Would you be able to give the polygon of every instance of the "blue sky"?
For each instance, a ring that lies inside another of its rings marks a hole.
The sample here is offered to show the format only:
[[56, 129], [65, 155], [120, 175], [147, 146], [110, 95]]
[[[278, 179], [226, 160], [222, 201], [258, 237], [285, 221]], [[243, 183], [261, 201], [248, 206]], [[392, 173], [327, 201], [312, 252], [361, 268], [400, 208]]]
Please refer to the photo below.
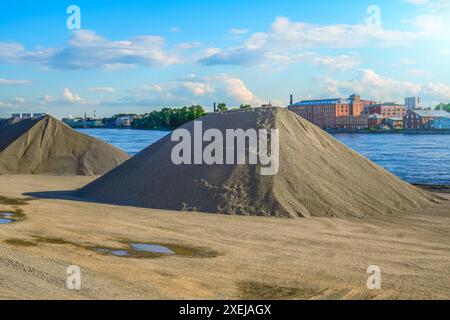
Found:
[[[369, 99], [402, 102], [405, 96], [420, 96], [426, 105], [434, 105], [440, 102], [450, 102], [450, 39], [450, 0], [407, 0], [371, 1], [357, 0], [335, 1], [293, 1], [249, 0], [207, 1], [201, 0], [179, 1], [84, 1], [18, 1], [0, 2], [0, 116], [6, 116], [13, 112], [47, 112], [57, 116], [92, 114], [94, 107], [101, 117], [123, 112], [144, 112], [163, 107], [201, 104], [210, 109], [214, 101], [235, 105], [246, 103], [257, 105], [270, 101], [274, 104], [286, 105], [291, 92], [296, 100], [327, 97], [344, 97], [355, 92]], [[77, 5], [81, 11], [81, 30], [69, 30], [65, 23], [70, 16], [65, 10], [71, 5]]]

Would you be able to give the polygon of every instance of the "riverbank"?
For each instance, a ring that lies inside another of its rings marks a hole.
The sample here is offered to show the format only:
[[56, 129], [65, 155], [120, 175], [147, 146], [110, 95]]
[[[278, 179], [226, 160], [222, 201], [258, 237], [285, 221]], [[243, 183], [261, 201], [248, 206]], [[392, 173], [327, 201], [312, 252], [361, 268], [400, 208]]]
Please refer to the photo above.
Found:
[[450, 134], [450, 129], [431, 130], [417, 129], [413, 129], [391, 130], [369, 130], [363, 129], [359, 130], [343, 129], [326, 129], [325, 131], [331, 134], [345, 133], [348, 134], [415, 134], [413, 135], [420, 134], [441, 134], [446, 135]]
[[[447, 270], [450, 263], [450, 201], [424, 209], [415, 209], [398, 216], [387, 216], [367, 221], [325, 218], [287, 219], [230, 216], [149, 209], [109, 205], [64, 199], [62, 190], [75, 190], [96, 178], [94, 177], [0, 176], [0, 210], [22, 210], [24, 220], [0, 226], [0, 272], [2, 276], [0, 298], [25, 299], [356, 299], [450, 299], [450, 275]], [[177, 246], [197, 254], [148, 257], [126, 257], [114, 256], [92, 250], [97, 247], [124, 249], [127, 242], [162, 243], [168, 246]], [[367, 267], [375, 264], [382, 269], [382, 290], [367, 290]], [[67, 269], [71, 264], [81, 267], [81, 291], [66, 289]], [[11, 200], [28, 197], [31, 192], [37, 198], [20, 202]], [[450, 199], [450, 195], [440, 195]]]
[[450, 185], [430, 185], [416, 184], [414, 185], [420, 188], [421, 188], [430, 192], [437, 193], [450, 193]]
[[[344, 133], [353, 134], [442, 134], [446, 135], [450, 134], [450, 129], [429, 130], [419, 129], [386, 130], [370, 130], [362, 129], [358, 130], [346, 129], [326, 129], [324, 130], [330, 134]], [[129, 127], [109, 127], [106, 126], [102, 127], [71, 127], [76, 130], [93, 129], [105, 129], [128, 130], [147, 131], [166, 132], [168, 133], [174, 130], [165, 128], [153, 129], [137, 128]]]

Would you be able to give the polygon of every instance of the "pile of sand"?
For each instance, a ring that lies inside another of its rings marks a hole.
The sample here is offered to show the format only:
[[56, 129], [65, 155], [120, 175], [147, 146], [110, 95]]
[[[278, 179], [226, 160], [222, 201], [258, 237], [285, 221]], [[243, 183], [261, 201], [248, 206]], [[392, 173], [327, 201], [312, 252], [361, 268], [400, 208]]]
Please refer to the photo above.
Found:
[[[77, 196], [108, 203], [174, 210], [193, 210], [214, 213], [286, 217], [330, 216], [339, 217], [363, 217], [390, 214], [406, 209], [426, 206], [438, 201], [434, 196], [403, 181], [342, 144], [322, 130], [288, 110], [277, 108], [271, 108], [207, 115], [201, 119], [204, 129], [217, 128], [223, 132], [227, 129], [242, 128], [278, 128], [280, 137], [280, 163], [278, 175], [270, 176], [260, 176], [260, 165], [174, 165], [171, 160], [171, 152], [176, 142], [171, 142], [169, 135], [140, 153], [122, 165], [78, 191]], [[193, 132], [192, 122], [181, 127]]]
[[0, 174], [40, 174], [63, 175], [99, 175], [108, 172], [129, 158], [127, 154], [101, 141], [77, 132], [61, 122], [50, 116], [45, 116], [40, 118], [30, 119], [12, 119], [0, 121]]

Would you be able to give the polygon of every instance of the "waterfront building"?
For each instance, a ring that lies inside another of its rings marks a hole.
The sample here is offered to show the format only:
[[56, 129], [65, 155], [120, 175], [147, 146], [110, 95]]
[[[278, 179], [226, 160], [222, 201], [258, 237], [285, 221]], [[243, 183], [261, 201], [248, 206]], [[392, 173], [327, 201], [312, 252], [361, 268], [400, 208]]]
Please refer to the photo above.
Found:
[[418, 97], [406, 97], [405, 100], [405, 106], [407, 110], [412, 109], [419, 109], [420, 107], [420, 98]]
[[115, 119], [115, 126], [118, 127], [130, 127], [133, 120], [133, 116], [120, 116], [116, 118]]
[[20, 119], [21, 118], [21, 114], [19, 113], [13, 113], [12, 116], [13, 119]]
[[371, 104], [366, 107], [368, 115], [372, 115], [376, 114], [380, 115], [385, 118], [391, 118], [391, 117], [395, 118], [399, 117], [403, 118], [405, 116], [406, 112], [405, 106], [393, 103], [381, 103], [377, 104]]
[[62, 119], [62, 122], [69, 126], [73, 128], [98, 128], [103, 127], [103, 124], [101, 119], [86, 118], [66, 118]]
[[336, 120], [336, 128], [339, 129], [360, 130], [364, 130], [369, 128], [369, 116], [364, 114], [357, 116], [350, 115], [337, 117]]
[[32, 118], [32, 113], [22, 113], [22, 114], [21, 118], [23, 119], [27, 119]]
[[296, 113], [317, 126], [321, 128], [326, 129], [336, 128], [336, 120], [337, 106], [343, 104], [342, 99], [328, 99], [324, 100], [309, 100], [301, 101], [289, 106], [288, 109]]
[[446, 123], [445, 118], [450, 118], [450, 113], [444, 110], [408, 110], [404, 118], [404, 128], [409, 129], [415, 129], [430, 128], [431, 124], [429, 122], [444, 118], [445, 119], [437, 122], [437, 124], [442, 123]]
[[430, 129], [441, 130], [445, 129], [446, 130], [450, 130], [450, 113], [449, 116], [445, 117], [437, 118], [429, 122], [429, 127]]
[[393, 117], [391, 118], [386, 118], [384, 121], [385, 126], [390, 129], [395, 130], [400, 130], [404, 128], [404, 124], [403, 119], [402, 117]]
[[[354, 94], [345, 99], [340, 98], [332, 99], [310, 100], [305, 100], [295, 103], [291, 103], [288, 107], [288, 109], [298, 114], [302, 117], [323, 129], [334, 129], [338, 127], [338, 122], [340, 127], [344, 127], [365, 126], [366, 118], [357, 118], [362, 115], [366, 106], [374, 102], [367, 100], [362, 100], [359, 95]], [[341, 117], [345, 118], [337, 120]]]
[[380, 127], [383, 123], [385, 119], [385, 118], [379, 114], [373, 114], [369, 116], [368, 117], [368, 128], [371, 129], [379, 129]]

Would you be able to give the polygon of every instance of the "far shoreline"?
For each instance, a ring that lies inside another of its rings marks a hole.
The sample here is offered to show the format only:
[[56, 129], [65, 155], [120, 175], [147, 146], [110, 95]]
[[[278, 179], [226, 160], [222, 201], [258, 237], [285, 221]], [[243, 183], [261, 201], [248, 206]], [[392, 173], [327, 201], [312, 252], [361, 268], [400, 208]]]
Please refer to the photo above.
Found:
[[446, 135], [450, 134], [450, 130], [446, 129], [438, 130], [417, 130], [413, 129], [391, 130], [360, 130], [338, 129], [325, 129], [326, 132], [330, 134], [340, 134], [338, 133], [345, 134], [415, 134], [441, 134]]
[[441, 185], [437, 184], [411, 184], [417, 187], [433, 193], [450, 193], [450, 185], [444, 184]]
[[[410, 135], [423, 134], [425, 135], [430, 134], [435, 134], [450, 135], [450, 129], [434, 130], [410, 130], [406, 129], [400, 130], [359, 130], [337, 129], [322, 129], [330, 134], [412, 134]], [[77, 130], [99, 129], [103, 130], [107, 129], [126, 130], [146, 131], [150, 131], [171, 132], [177, 128], [171, 129], [164, 128], [154, 129], [124, 127], [71, 127], [72, 129]]]

